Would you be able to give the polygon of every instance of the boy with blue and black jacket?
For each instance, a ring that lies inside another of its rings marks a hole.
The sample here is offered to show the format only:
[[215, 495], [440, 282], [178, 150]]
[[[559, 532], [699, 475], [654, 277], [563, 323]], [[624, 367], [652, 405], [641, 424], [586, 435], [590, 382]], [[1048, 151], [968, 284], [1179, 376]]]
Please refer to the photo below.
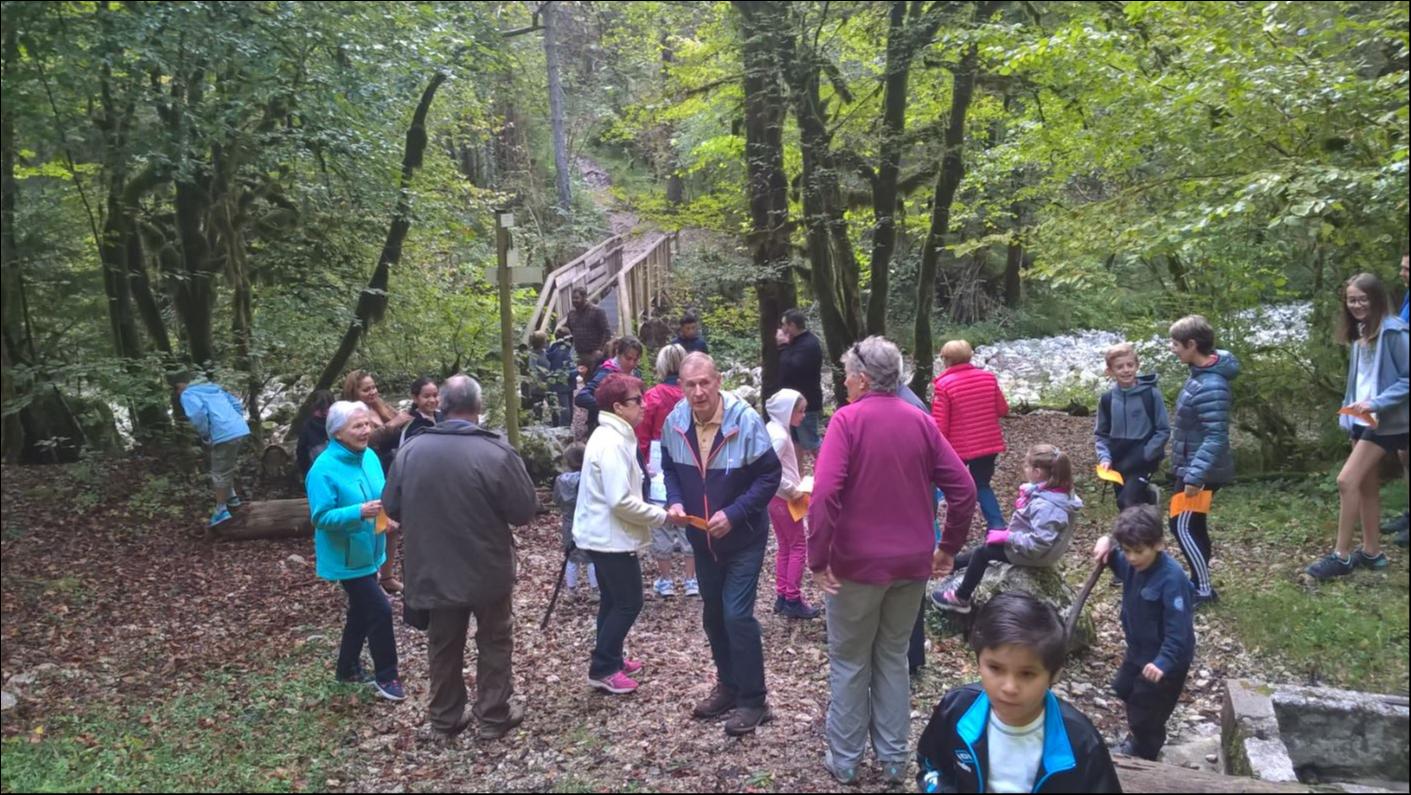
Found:
[[1050, 689], [1066, 657], [1066, 629], [1055, 610], [1024, 593], [1010, 592], [993, 597], [980, 612], [970, 635], [976, 653], [982, 681], [951, 690], [941, 699], [919, 741], [917, 784], [920, 792], [1122, 792], [1115, 770], [1101, 735], [1086, 716], [1054, 695]]
[[232, 519], [230, 508], [239, 508], [242, 502], [236, 491], [236, 475], [242, 443], [251, 433], [244, 416], [244, 407], [239, 399], [215, 383], [202, 379], [192, 380], [188, 373], [177, 373], [170, 379], [182, 409], [204, 444], [210, 449], [211, 475], [216, 503], [209, 524], [214, 527]]
[[1122, 474], [1123, 484], [1113, 484], [1119, 508], [1158, 501], [1149, 481], [1164, 459], [1166, 445], [1170, 435], [1169, 421], [1163, 398], [1158, 388], [1156, 374], [1139, 375], [1139, 362], [1135, 348], [1130, 342], [1111, 346], [1105, 353], [1106, 373], [1115, 382], [1113, 388], [1100, 398], [1094, 432], [1096, 456], [1100, 464]]
[[[1174, 480], [1173, 493], [1195, 498], [1203, 491], [1214, 492], [1234, 479], [1234, 467], [1229, 430], [1233, 399], [1232, 381], [1240, 374], [1240, 362], [1228, 351], [1215, 349], [1214, 329], [1204, 317], [1192, 314], [1177, 321], [1170, 328], [1170, 349], [1179, 361], [1189, 367], [1190, 374], [1177, 398], [1172, 420], [1171, 467]], [[1208, 528], [1208, 511], [1184, 510], [1170, 517], [1170, 528], [1190, 566], [1196, 604], [1217, 600], [1209, 568], [1213, 550]]]
[[1126, 654], [1112, 686], [1126, 704], [1130, 733], [1117, 752], [1154, 761], [1166, 739], [1166, 724], [1178, 701], [1194, 656], [1195, 636], [1193, 625], [1191, 584], [1178, 563], [1165, 552], [1161, 518], [1154, 506], [1145, 505], [1128, 508], [1118, 516], [1112, 534], [1099, 539], [1094, 549], [1094, 559], [1108, 564], [1123, 585], [1121, 621], [1127, 643]]

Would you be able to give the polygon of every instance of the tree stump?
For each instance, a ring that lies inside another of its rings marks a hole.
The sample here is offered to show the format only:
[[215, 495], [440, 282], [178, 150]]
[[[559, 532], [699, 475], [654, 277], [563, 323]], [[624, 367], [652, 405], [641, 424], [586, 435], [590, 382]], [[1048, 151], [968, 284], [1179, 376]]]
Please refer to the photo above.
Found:
[[246, 504], [236, 512], [233, 519], [213, 528], [214, 538], [221, 540], [273, 539], [311, 537], [313, 530], [308, 500], [303, 498], [252, 502]]

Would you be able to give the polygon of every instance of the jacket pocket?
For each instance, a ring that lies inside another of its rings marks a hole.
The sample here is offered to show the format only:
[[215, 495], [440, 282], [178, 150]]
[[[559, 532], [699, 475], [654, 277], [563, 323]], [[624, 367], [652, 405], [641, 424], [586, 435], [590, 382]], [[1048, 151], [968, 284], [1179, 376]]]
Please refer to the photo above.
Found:
[[376, 537], [374, 533], [365, 531], [360, 531], [349, 535], [347, 541], [347, 549], [346, 564], [348, 569], [353, 570], [361, 569], [374, 565], [376, 561]]

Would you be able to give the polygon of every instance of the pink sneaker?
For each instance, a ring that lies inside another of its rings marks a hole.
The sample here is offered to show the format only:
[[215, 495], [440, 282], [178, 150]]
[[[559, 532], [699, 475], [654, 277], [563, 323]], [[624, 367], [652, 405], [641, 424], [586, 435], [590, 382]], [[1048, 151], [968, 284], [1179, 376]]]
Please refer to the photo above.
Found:
[[622, 672], [618, 672], [608, 677], [600, 679], [589, 677], [588, 682], [591, 686], [612, 694], [626, 694], [634, 691], [639, 687], [638, 683]]
[[628, 676], [635, 676], [642, 671], [644, 664], [640, 661], [629, 659], [624, 659], [624, 664], [622, 669], [622, 673]]

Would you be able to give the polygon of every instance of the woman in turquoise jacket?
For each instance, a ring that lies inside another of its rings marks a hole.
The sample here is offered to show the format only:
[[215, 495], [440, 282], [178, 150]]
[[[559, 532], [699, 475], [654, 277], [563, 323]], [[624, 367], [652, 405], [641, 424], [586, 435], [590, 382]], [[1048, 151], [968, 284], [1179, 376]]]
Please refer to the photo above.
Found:
[[[405, 692], [398, 679], [398, 663], [391, 605], [378, 582], [378, 570], [387, 557], [385, 527], [378, 527], [384, 476], [377, 455], [367, 447], [373, 429], [366, 405], [355, 401], [340, 401], [330, 406], [326, 425], [330, 441], [314, 463], [305, 480], [315, 534], [316, 573], [321, 578], [340, 583], [348, 595], [349, 603], [336, 671], [339, 681], [371, 684], [382, 697], [395, 701], [405, 700]], [[366, 640], [376, 671], [369, 676], [361, 666], [361, 649]]]

